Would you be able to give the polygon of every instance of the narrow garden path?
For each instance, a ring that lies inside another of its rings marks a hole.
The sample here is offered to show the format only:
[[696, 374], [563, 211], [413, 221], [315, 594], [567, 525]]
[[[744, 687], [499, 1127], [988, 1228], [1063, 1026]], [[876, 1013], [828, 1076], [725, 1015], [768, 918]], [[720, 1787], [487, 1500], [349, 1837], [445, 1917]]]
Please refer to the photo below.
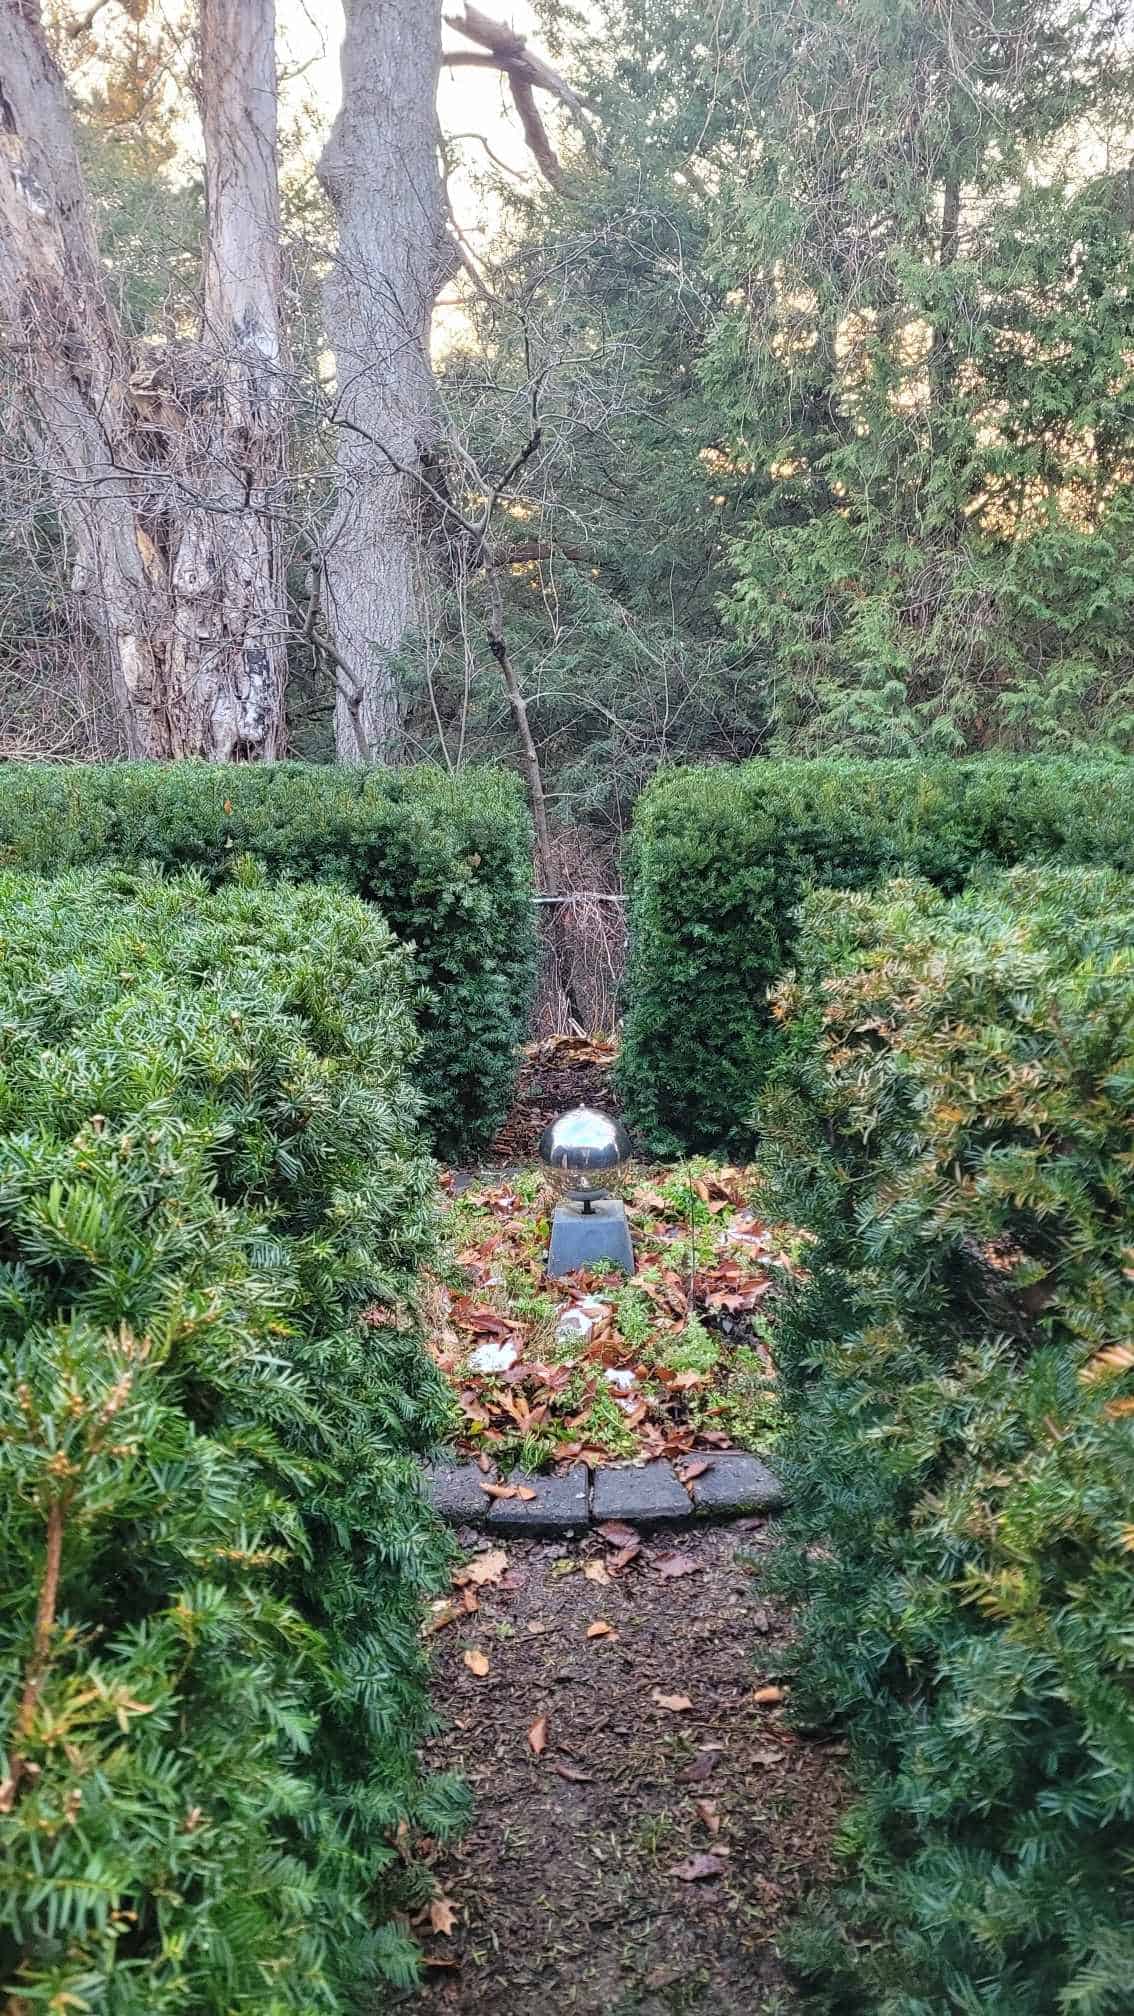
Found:
[[[776, 1407], [771, 1312], [783, 1268], [792, 1268], [790, 1232], [764, 1225], [750, 1203], [750, 1173], [706, 1164], [635, 1172], [629, 1205], [639, 1267], [632, 1283], [588, 1277], [552, 1284], [543, 1273], [549, 1203], [534, 1165], [539, 1131], [555, 1112], [580, 1101], [612, 1110], [611, 1047], [561, 1038], [530, 1047], [515, 1108], [496, 1145], [497, 1170], [449, 1178], [452, 1269], [434, 1288], [433, 1351], [453, 1385], [462, 1424], [452, 1468], [441, 1467], [431, 1487], [457, 1529], [462, 1561], [449, 1600], [435, 1604], [427, 1628], [441, 1731], [427, 1748], [430, 1767], [460, 1772], [474, 1793], [474, 1822], [460, 1843], [433, 1848], [434, 1902], [420, 1931], [428, 1958], [421, 2016], [534, 2016], [545, 2008], [578, 2016], [772, 2016], [796, 2006], [776, 1941], [809, 1892], [830, 1877], [832, 1836], [844, 1798], [841, 1744], [791, 1729], [786, 1681], [789, 1619], [764, 1586], [777, 1529], [767, 1512], [713, 1524], [698, 1516], [724, 1495], [735, 1509], [779, 1502], [775, 1477], [746, 1497], [734, 1483], [774, 1433]], [[587, 1467], [629, 1509], [612, 1516], [586, 1488]], [[650, 1531], [641, 1491], [661, 1493], [655, 1517], [676, 1523]]]
[[429, 1747], [430, 1764], [463, 1772], [475, 1793], [475, 1821], [459, 1845], [438, 1852], [434, 1871], [439, 1890], [421, 2011], [458, 2016], [532, 2016], [544, 2008], [585, 2016], [768, 2015], [794, 2006], [776, 1950], [777, 1932], [829, 1873], [831, 1835], [843, 1798], [840, 1744], [791, 1731], [778, 1678], [788, 1629], [786, 1616], [761, 1593], [761, 1568], [775, 1542], [768, 1522], [754, 1520], [644, 1537], [628, 1562], [625, 1544], [593, 1531], [577, 1542], [500, 1542], [480, 1535], [469, 1558], [469, 1611], [434, 1636], [435, 1700], [448, 1725]]

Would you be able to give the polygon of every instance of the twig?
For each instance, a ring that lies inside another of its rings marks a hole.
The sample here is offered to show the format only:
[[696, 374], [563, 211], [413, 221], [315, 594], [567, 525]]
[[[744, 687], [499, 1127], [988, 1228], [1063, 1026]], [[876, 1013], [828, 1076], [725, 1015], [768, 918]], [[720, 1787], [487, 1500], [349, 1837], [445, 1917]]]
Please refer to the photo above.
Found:
[[[51, 1501], [47, 1514], [45, 1560], [38, 1598], [34, 1640], [15, 1721], [15, 1728], [19, 1741], [26, 1742], [33, 1729], [36, 1710], [49, 1661], [58, 1598], [64, 1525], [64, 1500], [57, 1498]], [[11, 1753], [9, 1775], [0, 1785], [0, 1812], [11, 1812], [21, 1781], [27, 1769], [27, 1761], [17, 1747]]]
[[625, 895], [606, 892], [588, 891], [574, 891], [562, 894], [541, 894], [533, 896], [532, 901], [537, 904], [564, 904], [588, 900], [618, 904], [625, 904], [628, 900]]
[[76, 40], [89, 31], [98, 15], [109, 2], [109, 0], [94, 0], [94, 4], [89, 7], [85, 15], [69, 26], [67, 32], [69, 39]]

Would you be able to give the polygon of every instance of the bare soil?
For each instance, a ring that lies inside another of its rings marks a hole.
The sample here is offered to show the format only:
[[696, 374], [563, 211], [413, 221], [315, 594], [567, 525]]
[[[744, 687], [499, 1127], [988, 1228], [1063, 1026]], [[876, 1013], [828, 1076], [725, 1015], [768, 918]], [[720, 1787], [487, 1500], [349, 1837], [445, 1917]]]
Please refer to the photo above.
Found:
[[429, 1746], [428, 1763], [463, 1772], [476, 1795], [475, 1822], [459, 1844], [434, 1850], [440, 1925], [452, 1914], [452, 1931], [423, 1929], [430, 1965], [415, 2006], [422, 2016], [690, 2016], [767, 2016], [796, 2006], [777, 1949], [777, 1933], [831, 1871], [831, 1832], [844, 1802], [840, 1744], [791, 1729], [784, 1672], [789, 1620], [761, 1591], [761, 1571], [776, 1540], [763, 1521], [750, 1522], [646, 1539], [619, 1571], [626, 1549], [593, 1533], [576, 1544], [510, 1543], [503, 1577], [477, 1590], [480, 1608], [439, 1630], [433, 1639], [434, 1695], [448, 1726]]

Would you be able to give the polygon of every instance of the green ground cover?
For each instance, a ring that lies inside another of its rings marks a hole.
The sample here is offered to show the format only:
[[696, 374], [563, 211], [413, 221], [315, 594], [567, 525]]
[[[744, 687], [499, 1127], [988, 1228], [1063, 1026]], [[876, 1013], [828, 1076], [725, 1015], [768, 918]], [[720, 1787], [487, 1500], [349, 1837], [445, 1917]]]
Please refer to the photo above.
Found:
[[672, 1169], [636, 1169], [626, 1196], [638, 1267], [631, 1280], [612, 1268], [553, 1283], [544, 1272], [554, 1197], [537, 1173], [506, 1181], [479, 1180], [449, 1202], [446, 1225], [447, 1266], [434, 1285], [434, 1349], [453, 1390], [457, 1444], [499, 1464], [537, 1470], [580, 1459], [595, 1463], [679, 1456], [720, 1446], [768, 1449], [778, 1422], [771, 1328], [777, 1290], [796, 1265], [792, 1236], [767, 1223], [752, 1207], [753, 1172], [698, 1159]]

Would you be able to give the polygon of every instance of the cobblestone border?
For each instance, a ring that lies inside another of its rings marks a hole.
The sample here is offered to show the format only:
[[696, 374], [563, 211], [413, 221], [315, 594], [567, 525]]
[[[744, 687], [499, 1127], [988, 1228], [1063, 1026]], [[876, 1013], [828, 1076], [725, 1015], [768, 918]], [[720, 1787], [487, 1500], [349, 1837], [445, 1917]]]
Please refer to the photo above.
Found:
[[[426, 1470], [426, 1485], [435, 1509], [449, 1524], [474, 1525], [526, 1537], [566, 1535], [613, 1520], [647, 1531], [686, 1526], [705, 1520], [724, 1520], [780, 1511], [785, 1501], [779, 1478], [758, 1458], [743, 1451], [697, 1452], [688, 1462], [707, 1466], [686, 1486], [671, 1463], [662, 1459], [642, 1466], [600, 1466], [592, 1474], [580, 1463], [561, 1476], [527, 1476], [514, 1471], [503, 1481], [494, 1469], [484, 1472], [475, 1463], [439, 1463]], [[522, 1486], [525, 1497], [495, 1498], [484, 1487], [500, 1481]]]

